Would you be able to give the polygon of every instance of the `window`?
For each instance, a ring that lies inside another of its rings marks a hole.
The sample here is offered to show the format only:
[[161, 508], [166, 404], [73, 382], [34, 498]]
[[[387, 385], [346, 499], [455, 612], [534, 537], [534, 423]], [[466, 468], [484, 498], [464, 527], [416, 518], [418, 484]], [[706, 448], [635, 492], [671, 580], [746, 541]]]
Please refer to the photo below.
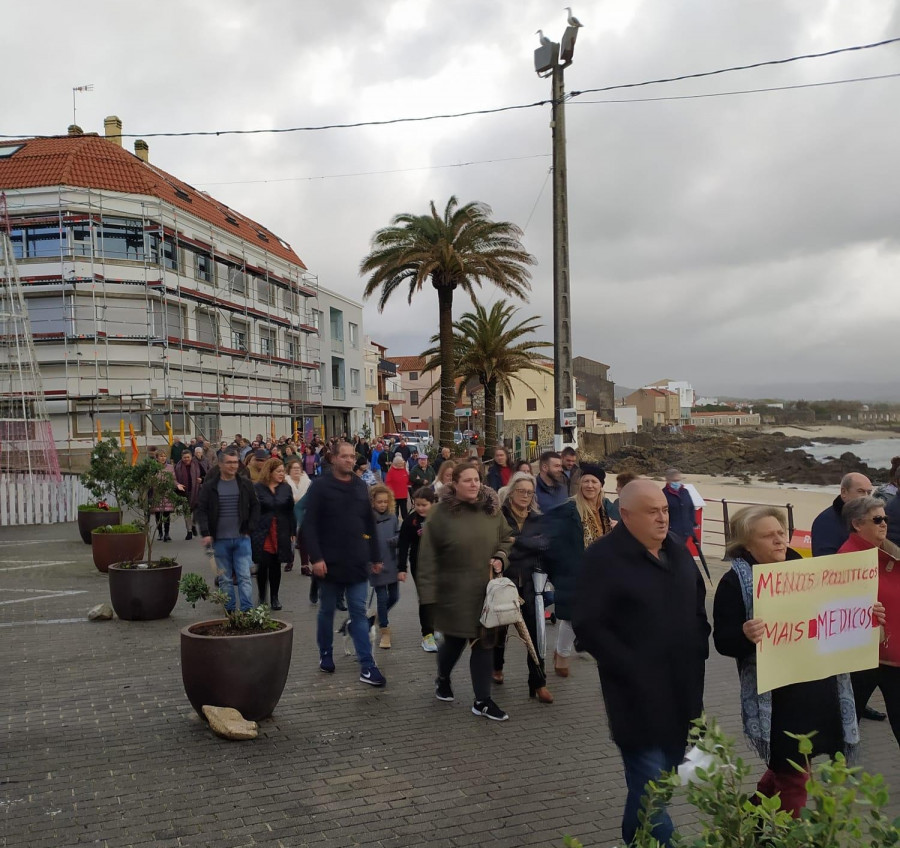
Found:
[[[162, 241], [162, 246], [160, 250], [160, 239], [158, 234], [151, 233], [147, 235], [147, 251], [149, 260], [154, 263], [161, 264], [166, 268], [173, 270], [178, 270], [178, 260], [177, 249], [174, 241], [170, 236], [165, 236]], [[162, 257], [160, 261], [160, 252]]]
[[530, 442], [538, 442], [538, 429], [537, 425], [532, 424], [528, 424], [526, 427], [526, 440]]
[[270, 328], [260, 327], [260, 351], [263, 355], [270, 356], [277, 356], [277, 330]]
[[15, 154], [19, 150], [25, 145], [19, 144], [17, 145], [13, 145], [0, 147], [0, 158], [8, 158]]
[[257, 295], [260, 304], [264, 305], [268, 305], [273, 301], [274, 292], [268, 281], [264, 278], [256, 277]]
[[237, 267], [221, 263], [217, 263], [219, 270], [219, 276], [223, 281], [227, 281], [227, 286], [231, 291], [246, 294], [246, 279], [243, 270]]
[[348, 331], [350, 346], [355, 349], [359, 347], [359, 328], [357, 324], [349, 323], [348, 326]]
[[244, 351], [249, 351], [248, 340], [248, 325], [244, 322], [233, 320], [231, 325], [232, 333], [232, 347], [237, 350]]
[[297, 337], [288, 335], [286, 341], [286, 354], [288, 359], [294, 361], [298, 361], [300, 357], [299, 355], [300, 351], [299, 339]]
[[322, 329], [323, 314], [321, 311], [313, 309], [311, 315], [312, 321], [312, 325], [315, 329], [320, 330]]
[[357, 369], [350, 369], [350, 383], [351, 393], [356, 394], [360, 394], [360, 371]]
[[505, 412], [505, 400], [504, 395], [500, 394], [498, 398], [498, 410], [501, 414]]
[[68, 252], [66, 246], [67, 241], [65, 230], [61, 233], [58, 226], [41, 226], [22, 229], [13, 229], [11, 233], [11, 239], [13, 247], [13, 253], [16, 259], [37, 258], [58, 258], [60, 254]]
[[578, 413], [576, 419], [576, 424], [579, 429], [584, 429], [586, 425], [585, 422], [586, 418], [585, 414]]
[[218, 335], [217, 320], [218, 316], [215, 313], [203, 310], [198, 310], [196, 314], [198, 337], [198, 341], [208, 344], [218, 345]]
[[417, 406], [419, 405], [419, 394], [418, 390], [411, 390], [409, 393], [410, 400], [410, 404]]
[[107, 258], [143, 261], [145, 250], [143, 226], [142, 222], [136, 219], [114, 218], [103, 217], [98, 236], [98, 245], [101, 255]]
[[366, 371], [366, 388], [376, 388], [375, 373], [375, 369], [369, 367]]
[[345, 386], [345, 365], [343, 359], [333, 357], [331, 361], [331, 379], [333, 399], [337, 401], [345, 400], [346, 395]]
[[213, 278], [213, 261], [208, 255], [202, 254], [195, 254], [195, 270], [197, 279], [206, 282], [212, 282]]
[[409, 379], [410, 381], [414, 381], [418, 380], [419, 375], [417, 371], [410, 371], [409, 374]]
[[537, 411], [537, 398], [527, 398], [526, 401], [526, 411], [532, 412]]

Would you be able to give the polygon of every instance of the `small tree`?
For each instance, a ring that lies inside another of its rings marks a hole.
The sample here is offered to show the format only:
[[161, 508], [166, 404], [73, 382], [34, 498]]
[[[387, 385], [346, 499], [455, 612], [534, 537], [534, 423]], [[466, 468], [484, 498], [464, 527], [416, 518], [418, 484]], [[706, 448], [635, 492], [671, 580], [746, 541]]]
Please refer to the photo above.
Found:
[[151, 514], [168, 506], [175, 515], [186, 518], [190, 515], [190, 503], [177, 489], [174, 475], [166, 470], [154, 458], [146, 458], [134, 466], [127, 466], [121, 483], [120, 496], [124, 501], [123, 505], [136, 511], [139, 516], [138, 521], [145, 535], [145, 549], [147, 562], [152, 562], [152, 546], [155, 533], [151, 523]]
[[92, 450], [89, 469], [79, 476], [81, 483], [100, 501], [111, 495], [120, 509], [124, 509], [123, 494], [127, 484], [127, 478], [130, 468], [116, 438], [111, 437], [97, 442]]

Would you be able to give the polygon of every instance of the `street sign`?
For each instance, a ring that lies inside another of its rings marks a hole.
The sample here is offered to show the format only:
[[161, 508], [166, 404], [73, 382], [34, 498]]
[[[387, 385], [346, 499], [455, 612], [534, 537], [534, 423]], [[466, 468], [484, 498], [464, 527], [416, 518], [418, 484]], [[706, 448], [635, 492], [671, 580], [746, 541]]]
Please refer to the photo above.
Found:
[[470, 417], [472, 413], [471, 408], [463, 408], [454, 410], [457, 417]]
[[560, 417], [560, 426], [564, 428], [577, 427], [577, 413], [576, 409], [561, 409], [559, 413]]

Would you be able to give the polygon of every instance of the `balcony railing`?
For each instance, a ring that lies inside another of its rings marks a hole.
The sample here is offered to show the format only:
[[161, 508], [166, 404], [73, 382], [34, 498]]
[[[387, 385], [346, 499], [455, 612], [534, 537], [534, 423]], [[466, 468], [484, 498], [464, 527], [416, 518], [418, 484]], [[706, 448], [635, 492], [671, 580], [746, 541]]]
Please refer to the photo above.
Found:
[[331, 342], [331, 348], [332, 352], [343, 353], [344, 351], [344, 343], [343, 339], [337, 338], [332, 337]]
[[406, 393], [401, 391], [388, 391], [386, 394], [388, 401], [397, 402], [404, 402], [406, 399]]
[[346, 400], [346, 392], [345, 388], [339, 387], [333, 387], [332, 391], [333, 395], [333, 399], [336, 401], [342, 401]]

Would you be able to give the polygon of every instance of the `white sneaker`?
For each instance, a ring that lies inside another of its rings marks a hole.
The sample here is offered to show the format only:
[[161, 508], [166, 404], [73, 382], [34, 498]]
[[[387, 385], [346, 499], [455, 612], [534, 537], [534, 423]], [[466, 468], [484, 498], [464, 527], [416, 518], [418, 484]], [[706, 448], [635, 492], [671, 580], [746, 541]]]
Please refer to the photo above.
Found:
[[433, 634], [428, 634], [422, 639], [421, 646], [423, 651], [431, 653], [437, 652], [438, 648]]

